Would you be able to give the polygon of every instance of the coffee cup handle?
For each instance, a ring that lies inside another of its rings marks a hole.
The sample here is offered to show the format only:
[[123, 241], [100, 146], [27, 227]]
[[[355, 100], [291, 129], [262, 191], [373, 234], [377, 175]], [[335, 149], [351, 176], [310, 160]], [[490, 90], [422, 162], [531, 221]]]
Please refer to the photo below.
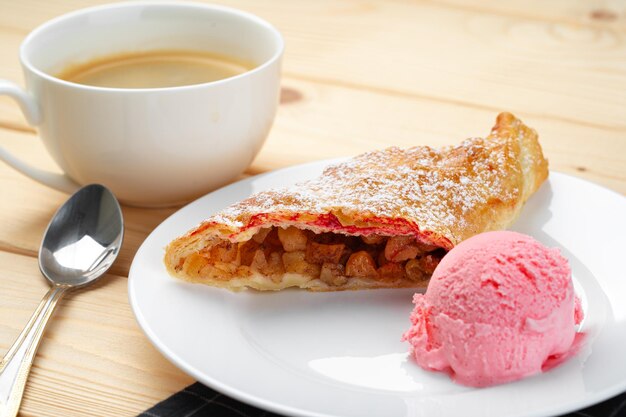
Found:
[[[5, 149], [0, 146], [0, 159], [21, 173], [41, 183], [50, 187], [64, 192], [71, 193], [75, 192], [80, 186], [74, 181], [66, 175], [54, 173], [37, 168], [30, 165], [17, 158]], [[39, 124], [41, 120], [41, 112], [34, 98], [15, 83], [5, 80], [0, 80], [0, 95], [5, 95], [14, 99], [19, 105], [28, 122], [31, 126], [35, 126]]]

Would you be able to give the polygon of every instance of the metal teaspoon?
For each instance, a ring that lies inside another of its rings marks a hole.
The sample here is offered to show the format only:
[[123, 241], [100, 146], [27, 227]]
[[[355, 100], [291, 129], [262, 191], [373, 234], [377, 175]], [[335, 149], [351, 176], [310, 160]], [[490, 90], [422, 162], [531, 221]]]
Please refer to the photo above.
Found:
[[116, 258], [122, 245], [124, 227], [120, 206], [114, 195], [104, 185], [92, 184], [79, 189], [56, 213], [47, 227], [39, 252], [38, 260], [41, 272], [50, 283], [51, 287], [23, 330], [0, 363], [0, 417], [12, 417], [17, 415], [29, 372], [46, 325], [60, 299], [70, 290], [88, 285], [96, 280], [107, 271]]

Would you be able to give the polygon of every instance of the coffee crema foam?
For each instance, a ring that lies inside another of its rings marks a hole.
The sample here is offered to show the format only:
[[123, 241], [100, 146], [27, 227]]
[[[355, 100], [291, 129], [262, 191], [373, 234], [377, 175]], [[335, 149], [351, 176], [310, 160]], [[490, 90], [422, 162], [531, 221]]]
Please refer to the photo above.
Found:
[[67, 81], [80, 84], [99, 87], [132, 89], [176, 87], [206, 83], [228, 78], [247, 72], [255, 67], [252, 63], [231, 57], [208, 52], [192, 50], [153, 50], [149, 51], [128, 52], [100, 57], [81, 63], [69, 65], [57, 74], [57, 78]]

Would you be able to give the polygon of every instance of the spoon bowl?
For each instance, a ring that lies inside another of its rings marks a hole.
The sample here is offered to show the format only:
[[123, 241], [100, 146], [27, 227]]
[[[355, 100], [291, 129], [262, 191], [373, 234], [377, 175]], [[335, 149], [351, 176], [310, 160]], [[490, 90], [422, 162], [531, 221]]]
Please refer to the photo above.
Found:
[[109, 268], [116, 258], [121, 247], [123, 236], [123, 220], [120, 207], [114, 195], [102, 185], [93, 184], [84, 187], [71, 197], [56, 213], [44, 234], [39, 253], [39, 264], [42, 274], [54, 285], [77, 287], [86, 285], [98, 278]]
[[87, 285], [95, 281], [107, 271], [116, 258], [122, 245], [124, 227], [121, 209], [115, 197], [105, 186], [94, 184], [81, 188], [57, 211], [47, 228], [39, 252], [39, 269], [52, 286], [25, 327], [0, 363], [0, 417], [13, 417], [17, 415], [30, 369], [46, 325], [59, 301], [69, 290]]

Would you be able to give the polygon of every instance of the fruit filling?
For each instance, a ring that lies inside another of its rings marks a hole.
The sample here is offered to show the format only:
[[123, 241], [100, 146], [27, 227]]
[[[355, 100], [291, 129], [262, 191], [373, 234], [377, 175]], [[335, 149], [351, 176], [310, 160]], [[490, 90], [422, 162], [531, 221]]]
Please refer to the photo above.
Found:
[[391, 282], [398, 280], [423, 281], [428, 279], [445, 253], [444, 249], [424, 243], [411, 236], [390, 236], [376, 235], [358, 236], [329, 233], [317, 234], [311, 231], [290, 227], [286, 228], [273, 227], [261, 229], [249, 241], [236, 243], [224, 241], [193, 254], [182, 260], [178, 267], [194, 277], [208, 277], [213, 279], [228, 280], [241, 276], [249, 276], [256, 272], [278, 282], [285, 273], [294, 273], [322, 281], [331, 286], [342, 286], [351, 278], [357, 278]]

